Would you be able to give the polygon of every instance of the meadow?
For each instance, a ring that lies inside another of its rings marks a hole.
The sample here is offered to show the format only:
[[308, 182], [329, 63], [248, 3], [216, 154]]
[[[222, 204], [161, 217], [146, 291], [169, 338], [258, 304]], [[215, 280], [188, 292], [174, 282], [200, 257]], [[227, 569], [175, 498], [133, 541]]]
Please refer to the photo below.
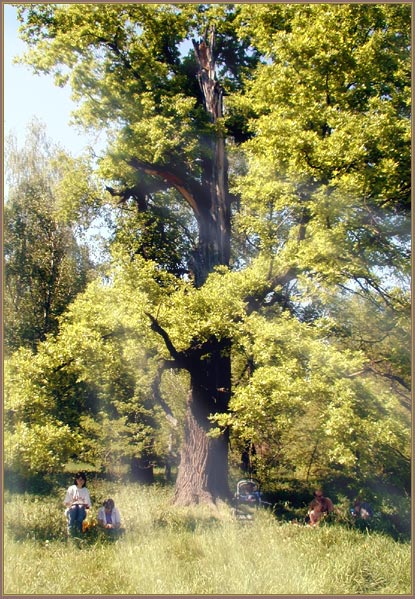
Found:
[[224, 504], [213, 510], [206, 507], [178, 508], [171, 505], [172, 488], [159, 486], [145, 487], [133, 483], [119, 484], [99, 480], [89, 483], [94, 515], [103, 499], [111, 495], [120, 509], [126, 534], [115, 541], [109, 541], [93, 527], [80, 541], [67, 538], [62, 502], [65, 487], [48, 496], [6, 491], [4, 499], [4, 594], [25, 594], [136, 595], [235, 594], [239, 595], [280, 594], [411, 594], [411, 550], [409, 541], [399, 541], [379, 532], [359, 530], [341, 523], [325, 523], [314, 529], [301, 524], [279, 520], [271, 511], [260, 509], [253, 521], [237, 521], [230, 506]]

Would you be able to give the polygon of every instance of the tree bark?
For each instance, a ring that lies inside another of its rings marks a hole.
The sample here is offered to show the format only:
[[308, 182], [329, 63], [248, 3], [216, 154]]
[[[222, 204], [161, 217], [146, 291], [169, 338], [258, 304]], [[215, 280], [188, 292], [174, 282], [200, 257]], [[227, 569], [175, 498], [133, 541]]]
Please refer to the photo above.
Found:
[[209, 208], [201, 213], [201, 217], [199, 221], [199, 246], [195, 262], [197, 264], [195, 280], [197, 286], [201, 286], [215, 266], [222, 265], [229, 266], [230, 254], [230, 230], [231, 226], [230, 211], [230, 198], [228, 188], [228, 168], [226, 152], [225, 137], [222, 120], [223, 116], [223, 90], [216, 78], [214, 49], [215, 37], [215, 30], [212, 26], [209, 32], [209, 40], [206, 33], [199, 42], [193, 41], [195, 56], [199, 66], [198, 79], [204, 100], [204, 106], [212, 125], [212, 160], [208, 162], [205, 171], [204, 178], [208, 184], [209, 192], [208, 202], [203, 204]]
[[231, 343], [228, 339], [219, 340], [213, 336], [205, 342], [200, 342], [195, 338], [187, 350], [178, 352], [175, 348], [168, 334], [151, 314], [147, 313], [152, 323], [152, 329], [161, 336], [173, 360], [169, 362], [170, 367], [187, 370], [190, 374], [190, 391], [188, 397], [184, 436], [175, 490], [174, 503], [181, 505], [189, 505], [197, 503], [215, 503], [218, 498], [230, 499], [228, 480], [228, 465], [229, 434], [226, 430], [218, 439], [208, 436], [213, 427], [208, 417], [215, 413], [227, 413], [231, 390], [231, 361], [230, 357]]
[[208, 437], [212, 426], [209, 420], [209, 415], [216, 412], [226, 412], [228, 408], [231, 378], [229, 349], [231, 344], [227, 341], [218, 341], [213, 337], [201, 346], [193, 348], [189, 354], [187, 366], [191, 376], [191, 388], [189, 393], [185, 425], [184, 439], [175, 490], [174, 502], [183, 506], [197, 503], [213, 503], [219, 498], [228, 499], [230, 495], [228, 483], [228, 450], [229, 436], [227, 431], [218, 438]]
[[[190, 373], [191, 385], [188, 399], [185, 426], [185, 434], [176, 484], [174, 502], [183, 506], [202, 502], [213, 503], [219, 498], [226, 499], [230, 497], [228, 482], [228, 454], [229, 436], [227, 431], [218, 438], [210, 438], [209, 431], [213, 428], [208, 418], [213, 413], [227, 413], [231, 390], [231, 375], [230, 340], [213, 337], [204, 342], [195, 339], [187, 351], [178, 353], [166, 333], [153, 316], [149, 315], [154, 330], [161, 335], [175, 363], [175, 368], [185, 368]], [[193, 256], [192, 270], [194, 275], [194, 284], [198, 288], [203, 285], [211, 272], [218, 266], [230, 266], [230, 232], [231, 228], [230, 203], [225, 137], [222, 120], [223, 114], [223, 90], [216, 79], [214, 50], [215, 32], [213, 27], [199, 42], [192, 40], [199, 69], [198, 78], [204, 101], [204, 105], [211, 123], [211, 150], [204, 163], [202, 183], [198, 182], [182, 169], [171, 165], [151, 165], [135, 159], [130, 160], [131, 165], [161, 179], [178, 190], [192, 208], [198, 223], [198, 246]]]
[[[209, 437], [210, 427], [209, 414], [227, 412], [231, 390], [231, 378], [230, 339], [219, 340], [213, 337], [202, 345], [190, 348], [187, 353], [187, 365], [191, 378], [191, 387], [188, 399], [184, 439], [176, 484], [174, 502], [181, 505], [188, 505], [202, 502], [213, 503], [219, 498], [226, 499], [230, 497], [228, 482], [228, 457], [229, 435], [227, 431], [218, 438]], [[200, 211], [198, 250], [194, 257], [195, 286], [200, 287], [217, 265], [229, 266], [230, 257], [230, 198], [228, 190], [228, 171], [224, 131], [221, 120], [223, 116], [223, 90], [216, 79], [214, 50], [215, 30], [211, 27], [208, 40], [207, 32], [199, 42], [192, 40], [199, 68], [198, 78], [204, 101], [205, 108], [212, 124], [212, 159], [205, 170], [204, 179], [208, 183], [209, 197], [202, 204], [209, 209]]]
[[154, 484], [154, 475], [153, 466], [151, 462], [148, 458], [144, 457], [139, 458], [133, 457], [130, 462], [131, 472], [131, 477], [133, 481], [142, 483], [143, 484]]

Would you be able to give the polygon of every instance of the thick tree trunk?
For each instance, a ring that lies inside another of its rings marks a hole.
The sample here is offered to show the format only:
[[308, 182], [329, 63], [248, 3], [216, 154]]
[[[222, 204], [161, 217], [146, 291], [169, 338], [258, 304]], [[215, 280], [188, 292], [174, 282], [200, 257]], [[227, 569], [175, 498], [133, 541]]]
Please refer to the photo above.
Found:
[[200, 213], [199, 224], [199, 242], [198, 251], [195, 257], [196, 286], [202, 286], [210, 272], [218, 265], [229, 265], [230, 255], [230, 204], [228, 188], [228, 168], [225, 143], [225, 134], [223, 130], [223, 90], [216, 78], [214, 50], [215, 36], [215, 31], [213, 27], [209, 33], [209, 40], [206, 34], [200, 42], [193, 41], [195, 56], [199, 65], [198, 78], [204, 101], [204, 105], [213, 127], [211, 144], [212, 158], [206, 165], [204, 176], [207, 189], [206, 201], [202, 201], [204, 208]]
[[181, 458], [175, 490], [174, 502], [179, 505], [188, 505], [202, 503], [214, 503], [218, 498], [229, 499], [228, 474], [228, 437], [223, 436], [218, 439], [209, 438], [205, 429], [194, 413], [195, 402], [190, 394], [185, 426], [185, 438], [181, 453]]
[[[167, 334], [160, 326], [155, 318], [150, 315], [153, 329], [162, 336], [174, 360], [175, 367], [187, 369], [191, 378], [191, 388], [188, 399], [185, 433], [175, 491], [175, 504], [187, 505], [203, 502], [215, 502], [218, 498], [229, 499], [228, 474], [228, 433], [224, 433], [220, 438], [213, 439], [209, 435], [212, 426], [209, 420], [211, 413], [227, 413], [231, 390], [230, 340], [213, 337], [203, 343], [195, 339], [187, 351], [177, 352]], [[194, 284], [200, 288], [217, 266], [228, 266], [230, 259], [230, 199], [228, 189], [228, 170], [223, 122], [223, 90], [216, 79], [214, 51], [215, 32], [212, 28], [199, 42], [193, 41], [195, 54], [199, 67], [198, 78], [204, 101], [205, 108], [211, 122], [211, 150], [205, 158], [201, 184], [192, 183], [176, 168], [161, 168], [134, 160], [131, 164], [147, 173], [161, 177], [180, 192], [192, 208], [197, 219], [199, 230], [198, 247], [193, 256]]]
[[133, 481], [139, 482], [143, 484], [150, 484], [154, 483], [154, 475], [153, 466], [149, 459], [145, 457], [140, 458], [132, 458], [130, 463], [131, 471], [131, 477]]
[[176, 484], [174, 500], [176, 504], [187, 505], [198, 503], [214, 503], [218, 498], [226, 499], [230, 497], [228, 482], [228, 444], [229, 440], [227, 432], [218, 438], [210, 438], [208, 434], [211, 427], [208, 416], [216, 412], [226, 412], [228, 408], [231, 378], [229, 342], [219, 342], [214, 338], [199, 347], [195, 348], [190, 356], [188, 366], [191, 376], [191, 388], [188, 400], [185, 427], [185, 436], [181, 452], [181, 457]]
[[[188, 400], [184, 439], [175, 492], [175, 504], [187, 505], [202, 502], [215, 502], [217, 498], [229, 499], [228, 472], [228, 432], [217, 438], [208, 437], [211, 426], [209, 419], [210, 414], [227, 412], [231, 387], [230, 341], [212, 338], [200, 346], [195, 345], [187, 351], [186, 367], [191, 374], [191, 389]], [[195, 53], [199, 66], [198, 80], [203, 94], [205, 107], [212, 124], [212, 158], [205, 170], [204, 179], [207, 185], [208, 195], [203, 202], [204, 209], [200, 212], [199, 225], [199, 244], [195, 259], [195, 285], [200, 287], [217, 265], [229, 266], [230, 256], [230, 205], [228, 187], [225, 138], [221, 121], [223, 114], [223, 91], [216, 78], [214, 51], [215, 31], [211, 28], [208, 40], [206, 34], [200, 42], [193, 42]]]

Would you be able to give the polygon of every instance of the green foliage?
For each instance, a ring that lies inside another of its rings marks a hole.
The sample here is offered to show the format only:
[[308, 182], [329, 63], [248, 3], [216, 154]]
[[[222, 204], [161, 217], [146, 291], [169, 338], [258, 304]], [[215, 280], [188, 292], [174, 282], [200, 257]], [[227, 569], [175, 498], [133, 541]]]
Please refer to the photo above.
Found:
[[34, 121], [30, 127], [24, 148], [18, 148], [16, 140], [12, 138], [8, 139], [6, 172], [9, 184], [8, 196], [4, 209], [5, 300], [4, 304], [5, 326], [5, 346], [8, 353], [22, 346], [35, 348], [39, 341], [43, 341], [48, 333], [57, 331], [58, 318], [77, 294], [83, 290], [91, 276], [92, 268], [87, 247], [77, 242], [72, 221], [62, 214], [59, 188], [64, 184], [67, 157], [57, 148], [52, 147], [45, 137], [44, 126]]
[[[142, 200], [143, 212], [137, 211], [132, 207], [132, 211], [124, 211], [117, 220], [111, 250], [114, 257], [118, 255], [128, 255], [132, 261], [139, 256], [143, 256], [148, 260], [157, 262], [160, 267], [173, 274], [180, 276], [187, 272], [187, 267], [195, 241], [196, 235], [191, 225], [192, 221], [188, 208], [182, 204], [174, 194], [159, 193]], [[133, 206], [133, 202], [131, 201], [127, 204]]]
[[57, 214], [62, 221], [75, 225], [78, 230], [87, 230], [94, 218], [99, 214], [99, 210], [103, 202], [103, 191], [102, 186], [95, 176], [92, 169], [90, 157], [74, 158], [59, 152], [52, 162], [52, 164], [59, 173], [59, 177], [54, 190], [56, 209]]
[[[410, 5], [350, 4], [161, 5], [124, 4], [21, 5], [22, 36], [31, 48], [24, 59], [38, 72], [53, 72], [59, 85], [69, 84], [80, 105], [75, 119], [83, 126], [105, 131], [110, 144], [95, 173], [85, 160], [57, 160], [56, 210], [60, 218], [84, 222], [102, 200], [113, 209], [115, 228], [112, 259], [105, 281], [94, 283], [61, 315], [59, 336], [42, 344], [35, 360], [23, 353], [12, 357], [10, 374], [11, 436], [21, 421], [31, 430], [46, 417], [58, 419], [82, 438], [77, 455], [108, 471], [121, 461], [146, 456], [156, 462], [167, 455], [170, 434], [176, 448], [181, 432], [167, 426], [154, 386], [161, 381], [161, 399], [175, 415], [183, 416], [186, 379], [172, 373], [159, 375], [164, 361], [172, 357], [160, 335], [150, 328], [150, 313], [178, 353], [213, 339], [230, 341], [233, 393], [228, 413], [211, 414], [214, 436], [229, 428], [235, 452], [253, 443], [258, 447], [255, 465], [260, 476], [274, 483], [279, 477], [317, 483], [338, 476], [407, 486], [409, 469], [409, 347], [410, 65]], [[232, 258], [230, 267], [212, 268], [203, 285], [196, 284], [195, 265], [210, 200], [204, 193], [212, 185], [214, 144], [225, 136], [229, 161], [224, 159], [232, 190]], [[226, 92], [224, 117], [213, 127], [198, 83], [196, 58], [187, 46], [215, 26], [216, 83]]]
[[[153, 463], [164, 460], [170, 451], [176, 452], [181, 429], [171, 428], [153, 390], [153, 384], [158, 364], [152, 357], [155, 353], [153, 339], [146, 337], [146, 303], [144, 290], [141, 304], [137, 296], [130, 298], [128, 288], [104, 285], [95, 281], [74, 302], [61, 319], [59, 336], [49, 339], [39, 346], [37, 354], [23, 349], [16, 353], [6, 362], [5, 387], [6, 437], [8, 450], [6, 464], [10, 470], [15, 469], [24, 474], [29, 455], [34, 461], [28, 472], [58, 472], [71, 455], [90, 463], [98, 470], [115, 474], [122, 474], [122, 464], [129, 464], [133, 458], [147, 457]], [[179, 380], [168, 382], [167, 377], [160, 390], [166, 404], [176, 403], [180, 414], [183, 389]], [[39, 427], [45, 426], [45, 420], [48, 424], [48, 434], [55, 453], [39, 434]], [[42, 453], [43, 462], [34, 456], [36, 452]], [[22, 441], [12, 450], [20, 433]], [[58, 451], [58, 438], [62, 445]]]
[[4, 406], [5, 414], [5, 468], [27, 479], [37, 474], [42, 475], [59, 472], [68, 459], [79, 448], [79, 436], [75, 429], [85, 394], [85, 389], [77, 383], [72, 371], [62, 371], [57, 357], [50, 353], [53, 343], [43, 343], [37, 355], [27, 349], [22, 348], [6, 361], [4, 366], [5, 378], [4, 390], [5, 394]]
[[398, 399], [390, 395], [390, 390], [369, 376], [363, 379], [354, 375], [363, 369], [366, 359], [363, 352], [337, 349], [324, 320], [311, 324], [301, 323], [286, 314], [268, 321], [255, 313], [247, 320], [245, 336], [239, 339], [243, 347], [244, 362], [236, 356], [234, 361], [244, 373], [247, 363], [252, 372], [239, 380], [230, 404], [230, 413], [213, 417], [220, 427], [231, 427], [234, 442], [241, 453], [248, 443], [253, 443], [258, 450], [254, 460], [258, 475], [267, 481], [294, 476], [304, 479], [324, 480], [332, 471], [363, 480], [382, 475], [389, 464], [390, 471], [407, 471], [409, 456], [409, 425], [408, 414], [402, 413], [398, 416]]
[[[373, 266], [401, 269], [407, 267], [410, 255], [397, 239], [409, 241], [409, 219], [400, 213], [409, 209], [410, 133], [409, 105], [410, 89], [409, 62], [409, 28], [404, 24], [405, 14], [409, 24], [409, 6], [308, 5], [299, 7], [268, 5], [241, 9], [241, 34], [251, 38], [267, 57], [247, 83], [247, 91], [231, 98], [234, 110], [250, 116], [250, 127], [253, 137], [244, 144], [248, 165], [246, 175], [235, 179], [234, 190], [242, 195], [243, 203], [237, 225], [251, 238], [259, 237], [261, 250], [276, 252], [285, 246], [288, 259], [302, 270], [340, 283], [351, 277], [378, 280]], [[304, 238], [295, 242], [299, 223], [306, 225]]]
[[[31, 8], [27, 11], [23, 8], [21, 12], [27, 24], [25, 39], [33, 45], [29, 60], [40, 70], [54, 73], [59, 84], [70, 83], [76, 100], [84, 100], [77, 115], [79, 120], [89, 126], [105, 124], [109, 127], [127, 123], [121, 135], [122, 144], [127, 144], [138, 135], [145, 141], [140, 147], [136, 147], [139, 157], [145, 159], [165, 160], [171, 151], [174, 155], [189, 148], [189, 158], [194, 142], [185, 129], [192, 130], [191, 117], [193, 101], [181, 92], [183, 76], [180, 67], [178, 46], [185, 38], [191, 17], [191, 11], [166, 5], [127, 5], [118, 6], [109, 5], [98, 11], [95, 5], [65, 5], [54, 7], [48, 24], [49, 30], [42, 27], [44, 9]], [[95, 89], [88, 100], [85, 96], [85, 90]], [[158, 140], [151, 151], [147, 140]], [[171, 132], [166, 136], [166, 128]]]
[[54, 472], [59, 472], [68, 458], [74, 451], [79, 440], [77, 435], [72, 432], [69, 426], [58, 420], [53, 420], [29, 425], [23, 421], [18, 423], [11, 434], [6, 435], [5, 443], [4, 466], [15, 474], [25, 477], [40, 473], [44, 475]]

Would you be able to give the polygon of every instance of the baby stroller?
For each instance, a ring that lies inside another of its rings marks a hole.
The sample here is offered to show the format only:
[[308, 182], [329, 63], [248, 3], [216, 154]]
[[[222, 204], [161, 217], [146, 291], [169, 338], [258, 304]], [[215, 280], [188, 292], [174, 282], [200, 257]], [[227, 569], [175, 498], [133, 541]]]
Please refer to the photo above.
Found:
[[264, 503], [261, 498], [260, 483], [255, 479], [249, 478], [251, 479], [243, 479], [238, 481], [235, 496], [234, 495], [235, 503], [235, 517], [240, 520], [253, 520], [256, 509]]

